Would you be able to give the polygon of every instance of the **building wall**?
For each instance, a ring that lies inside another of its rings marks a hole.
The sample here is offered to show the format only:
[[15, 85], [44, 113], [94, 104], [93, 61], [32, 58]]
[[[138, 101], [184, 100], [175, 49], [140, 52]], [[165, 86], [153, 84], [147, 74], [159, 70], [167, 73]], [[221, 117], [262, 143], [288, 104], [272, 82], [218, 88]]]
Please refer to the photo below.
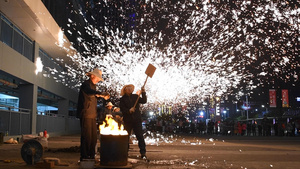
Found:
[[[18, 114], [18, 112], [21, 116], [22, 112], [8, 110], [0, 111], [0, 133], [2, 129], [11, 130], [7, 132], [11, 135], [36, 134], [46, 129], [54, 135], [60, 134], [79, 133], [80, 129], [79, 120], [74, 117], [69, 117], [68, 115], [69, 101], [77, 103], [78, 93], [76, 90], [69, 88], [62, 84], [55, 81], [54, 79], [42, 76], [46, 72], [35, 73], [36, 68], [35, 61], [39, 54], [40, 46], [44, 51], [49, 52], [48, 55], [53, 58], [62, 57], [66, 57], [67, 53], [64, 54], [52, 41], [45, 42], [41, 40], [43, 35], [46, 39], [50, 39], [55, 41], [57, 35], [56, 32], [60, 29], [57, 24], [50, 24], [48, 19], [36, 19], [34, 15], [39, 13], [31, 13], [39, 9], [46, 9], [40, 1], [35, 1], [33, 4], [32, 1], [18, 1], [12, 0], [4, 5], [14, 4], [18, 3], [25, 6], [19, 9], [30, 15], [24, 15], [24, 18], [15, 17], [11, 18], [9, 17], [11, 12], [6, 7], [5, 9], [0, 7], [0, 12], [4, 13], [14, 26], [20, 28], [19, 30], [32, 40], [34, 44], [34, 51], [33, 62], [0, 40], [0, 71], [4, 72], [6, 76], [10, 76], [21, 80], [23, 84], [16, 88], [13, 89], [20, 94], [20, 102], [27, 104], [20, 104], [20, 108], [25, 108], [30, 110], [29, 120], [30, 118], [30, 124], [28, 124], [28, 117], [24, 123]], [[36, 110], [37, 96], [37, 88], [41, 88], [60, 97], [57, 116], [49, 115], [38, 115]], [[29, 30], [32, 25], [32, 30], [38, 30], [35, 24], [29, 24], [21, 20], [32, 20], [37, 22], [40, 27], [44, 29], [36, 36], [25, 32]], [[13, 122], [24, 125], [25, 130], [22, 129], [21, 125], [13, 125]], [[50, 22], [54, 22], [54, 18], [50, 18]], [[13, 113], [16, 118], [11, 118]], [[51, 16], [48, 12], [47, 17]], [[22, 30], [25, 25], [26, 29]], [[22, 87], [25, 85], [27, 86], [26, 88]], [[25, 99], [33, 99], [31, 100], [23, 100]], [[28, 132], [28, 127], [31, 130]], [[24, 94], [29, 96], [27, 98]], [[7, 124], [9, 126], [2, 126]], [[26, 91], [30, 89], [31, 91]], [[22, 11], [15, 12], [17, 13]]]

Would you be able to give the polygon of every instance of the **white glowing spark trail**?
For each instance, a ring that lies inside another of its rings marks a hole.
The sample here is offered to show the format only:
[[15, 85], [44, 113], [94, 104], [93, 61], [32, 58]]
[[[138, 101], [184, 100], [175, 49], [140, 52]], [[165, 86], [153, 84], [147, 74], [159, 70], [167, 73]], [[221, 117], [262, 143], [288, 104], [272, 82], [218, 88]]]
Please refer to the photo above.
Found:
[[[86, 73], [96, 67], [102, 69], [105, 80], [102, 85], [108, 89], [119, 93], [124, 84], [134, 84], [137, 90], [142, 86], [146, 78], [145, 71], [149, 63], [153, 64], [157, 69], [153, 77], [147, 81], [146, 88], [149, 103], [186, 101], [192, 98], [202, 99], [208, 96], [222, 96], [234, 88], [238, 88], [241, 82], [246, 83], [246, 89], [252, 89], [262, 84], [253, 84], [253, 78], [261, 78], [270, 83], [267, 76], [277, 77], [281, 72], [290, 72], [281, 78], [287, 77], [287, 79], [298, 78], [295, 72], [300, 63], [295, 55], [298, 49], [293, 46], [297, 40], [296, 36], [300, 26], [296, 24], [299, 19], [299, 9], [284, 9], [286, 5], [271, 3], [255, 3], [251, 1], [230, 4], [226, 3], [222, 5], [215, 4], [210, 1], [204, 1], [200, 4], [195, 1], [189, 1], [184, 4], [180, 2], [162, 1], [155, 0], [144, 2], [138, 18], [134, 18], [137, 29], [133, 29], [127, 32], [120, 28], [112, 29], [109, 24], [105, 25], [101, 29], [90, 24], [82, 11], [78, 12], [86, 20], [85, 34], [71, 27], [76, 25], [75, 21], [69, 19], [68, 25], [72, 31], [67, 30], [68, 33], [79, 32], [77, 39], [84, 51], [69, 57], [80, 67], [74, 71], [71, 66], [66, 65], [69, 69], [66, 75], [72, 77], [73, 87], [78, 87]], [[124, 11], [129, 9], [118, 8], [120, 12], [120, 18], [125, 18]], [[94, 41], [89, 41], [83, 34], [89, 35]], [[108, 16], [103, 16], [104, 20], [110, 22]], [[113, 2], [105, 2], [106, 7], [111, 3], [113, 9]], [[287, 43], [283, 42], [284, 36], [288, 37]], [[96, 16], [91, 16], [91, 20], [95, 21]], [[292, 62], [293, 66], [288, 65]]]

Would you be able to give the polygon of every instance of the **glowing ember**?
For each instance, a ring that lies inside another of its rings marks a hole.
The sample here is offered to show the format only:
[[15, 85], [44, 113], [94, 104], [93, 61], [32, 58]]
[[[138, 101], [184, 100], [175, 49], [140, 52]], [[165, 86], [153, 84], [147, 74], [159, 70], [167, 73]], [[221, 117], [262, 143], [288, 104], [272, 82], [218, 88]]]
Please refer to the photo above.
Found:
[[99, 126], [100, 134], [105, 135], [128, 135], [127, 131], [123, 129], [125, 128], [124, 127], [121, 123], [120, 128], [117, 122], [111, 117], [113, 116], [107, 115], [105, 120], [102, 125]]

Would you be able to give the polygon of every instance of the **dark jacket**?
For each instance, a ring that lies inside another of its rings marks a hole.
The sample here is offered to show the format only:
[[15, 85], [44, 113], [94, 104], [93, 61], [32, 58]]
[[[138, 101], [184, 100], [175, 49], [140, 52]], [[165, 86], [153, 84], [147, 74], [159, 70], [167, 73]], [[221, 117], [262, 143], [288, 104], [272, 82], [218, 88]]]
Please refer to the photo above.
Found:
[[83, 82], [80, 88], [78, 100], [77, 113], [77, 117], [80, 118], [96, 118], [97, 116], [97, 97], [94, 95], [98, 94], [102, 94], [101, 92], [97, 91], [96, 90], [96, 85], [91, 82], [93, 81], [89, 80], [87, 80]]
[[123, 119], [125, 123], [128, 123], [136, 121], [141, 122], [141, 114], [139, 109], [140, 107], [139, 103], [140, 104], [145, 104], [147, 101], [146, 92], [142, 92], [142, 97], [139, 98], [138, 103], [135, 108], [137, 108], [134, 110], [136, 111], [131, 114], [129, 111], [134, 105], [138, 97], [138, 95], [136, 94], [131, 94], [130, 96], [126, 95], [126, 94], [121, 97], [120, 102], [120, 109], [123, 114]]

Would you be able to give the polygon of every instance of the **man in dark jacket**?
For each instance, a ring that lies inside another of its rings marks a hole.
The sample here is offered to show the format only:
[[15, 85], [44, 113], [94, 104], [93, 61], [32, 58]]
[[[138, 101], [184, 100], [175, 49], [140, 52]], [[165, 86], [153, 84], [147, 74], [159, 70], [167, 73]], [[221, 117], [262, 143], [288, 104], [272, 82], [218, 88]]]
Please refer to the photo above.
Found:
[[110, 96], [106, 93], [100, 93], [102, 92], [96, 90], [96, 84], [101, 81], [103, 81], [102, 76], [102, 72], [98, 69], [97, 68], [90, 72], [86, 73], [87, 76], [89, 76], [89, 79], [83, 82], [80, 88], [78, 102], [77, 113], [77, 117], [80, 118], [81, 132], [81, 139], [80, 156], [80, 160], [87, 159], [94, 159], [95, 157], [95, 148], [97, 141], [97, 128], [96, 124], [97, 110], [97, 98], [101, 97], [107, 100]]
[[[141, 113], [139, 109], [140, 107], [139, 103], [140, 104], [145, 104], [147, 101], [146, 93], [143, 87], [141, 91], [137, 91], [143, 96], [140, 99], [140, 94], [131, 94], [134, 90], [134, 85], [130, 84], [131, 85], [126, 85], [122, 88], [121, 92], [120, 107], [121, 111], [123, 114], [124, 127], [127, 131], [130, 137], [131, 131], [132, 130], [133, 130], [135, 134], [138, 141], [138, 145], [140, 149], [141, 158], [146, 159], [147, 159], [146, 154], [146, 146], [143, 135], [142, 126], [142, 122]], [[138, 99], [136, 106], [135, 107], [135, 103], [137, 100]]]

